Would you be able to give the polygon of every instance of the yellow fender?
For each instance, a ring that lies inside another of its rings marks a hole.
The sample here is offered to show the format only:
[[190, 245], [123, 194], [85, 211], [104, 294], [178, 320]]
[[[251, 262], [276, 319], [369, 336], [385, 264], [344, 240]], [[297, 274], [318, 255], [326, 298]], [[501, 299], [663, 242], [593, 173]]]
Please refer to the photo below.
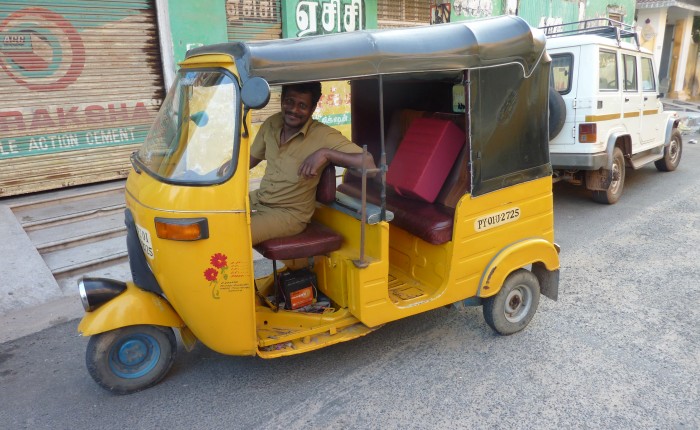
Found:
[[155, 325], [184, 328], [184, 322], [167, 301], [158, 295], [138, 288], [131, 282], [127, 282], [127, 290], [96, 309], [85, 314], [78, 327], [78, 331], [85, 336], [90, 336], [123, 327], [137, 325]]
[[487, 266], [482, 274], [477, 292], [477, 296], [484, 298], [492, 296], [498, 293], [508, 275], [515, 270], [534, 263], [542, 263], [548, 271], [553, 271], [558, 270], [560, 266], [558, 252], [553, 243], [541, 238], [530, 238], [511, 244], [499, 251]]

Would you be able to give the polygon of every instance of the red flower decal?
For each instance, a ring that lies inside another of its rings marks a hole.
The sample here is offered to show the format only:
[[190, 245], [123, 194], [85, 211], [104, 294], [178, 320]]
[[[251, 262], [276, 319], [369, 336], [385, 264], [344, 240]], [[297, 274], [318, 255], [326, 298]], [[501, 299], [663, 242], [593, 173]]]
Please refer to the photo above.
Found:
[[208, 269], [204, 271], [204, 277], [209, 281], [216, 281], [218, 276], [218, 271], [212, 268], [208, 268]]
[[223, 267], [227, 266], [227, 256], [223, 254], [219, 253], [214, 253], [216, 254], [212, 255], [210, 261], [211, 265], [215, 267], [220, 269]]

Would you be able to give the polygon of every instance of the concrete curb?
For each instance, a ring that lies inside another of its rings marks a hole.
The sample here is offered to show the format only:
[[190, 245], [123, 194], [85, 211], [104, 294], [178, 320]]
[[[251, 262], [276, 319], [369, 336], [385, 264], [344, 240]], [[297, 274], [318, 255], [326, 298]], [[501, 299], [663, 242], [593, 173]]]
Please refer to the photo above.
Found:
[[0, 204], [0, 225], [2, 229], [0, 240], [3, 244], [3, 258], [0, 264], [2, 271], [2, 282], [0, 282], [0, 314], [12, 311], [19, 308], [34, 306], [59, 298], [64, 294], [43, 259], [30, 240], [9, 206]]
[[59, 324], [76, 319], [81, 318], [84, 313], [79, 296], [73, 297], [62, 297], [58, 299], [35, 306], [15, 310], [0, 316], [0, 344], [18, 339], [38, 332]]

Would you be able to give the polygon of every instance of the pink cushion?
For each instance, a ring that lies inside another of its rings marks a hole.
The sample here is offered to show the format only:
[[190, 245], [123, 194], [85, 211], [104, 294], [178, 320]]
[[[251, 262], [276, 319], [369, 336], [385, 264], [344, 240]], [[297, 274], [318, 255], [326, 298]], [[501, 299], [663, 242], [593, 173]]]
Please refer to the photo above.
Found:
[[387, 173], [387, 184], [393, 187], [396, 192], [402, 196], [422, 200], [430, 203], [434, 202], [448, 175], [461, 149], [466, 144], [466, 134], [451, 121], [432, 118], [416, 118], [411, 123], [398, 148]]

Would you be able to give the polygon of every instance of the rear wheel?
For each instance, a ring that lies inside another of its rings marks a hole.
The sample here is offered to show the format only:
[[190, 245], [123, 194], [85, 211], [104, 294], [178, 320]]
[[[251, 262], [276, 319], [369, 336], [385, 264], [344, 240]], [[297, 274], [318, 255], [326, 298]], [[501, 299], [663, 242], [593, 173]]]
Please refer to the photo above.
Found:
[[676, 170], [682, 155], [682, 139], [680, 131], [678, 129], [674, 129], [668, 146], [664, 148], [664, 156], [662, 159], [655, 161], [656, 168], [660, 171], [672, 171]]
[[91, 376], [99, 385], [108, 390], [120, 394], [127, 394], [142, 390], [154, 385], [162, 379], [172, 366], [177, 346], [174, 333], [170, 327], [141, 325], [126, 327], [99, 334], [91, 337], [89, 341], [86, 353], [86, 365]]
[[524, 269], [519, 269], [509, 275], [498, 293], [494, 296], [484, 299], [483, 310], [484, 319], [491, 328], [501, 335], [510, 335], [522, 330], [528, 325], [536, 312], [539, 303], [540, 293], [540, 287], [537, 277], [532, 273]]
[[612, 179], [607, 190], [594, 190], [592, 196], [593, 200], [599, 203], [608, 204], [615, 204], [621, 197], [624, 185], [625, 175], [625, 165], [624, 156], [621, 149], [619, 147], [615, 147], [613, 154], [613, 158], [610, 175], [612, 175]]

